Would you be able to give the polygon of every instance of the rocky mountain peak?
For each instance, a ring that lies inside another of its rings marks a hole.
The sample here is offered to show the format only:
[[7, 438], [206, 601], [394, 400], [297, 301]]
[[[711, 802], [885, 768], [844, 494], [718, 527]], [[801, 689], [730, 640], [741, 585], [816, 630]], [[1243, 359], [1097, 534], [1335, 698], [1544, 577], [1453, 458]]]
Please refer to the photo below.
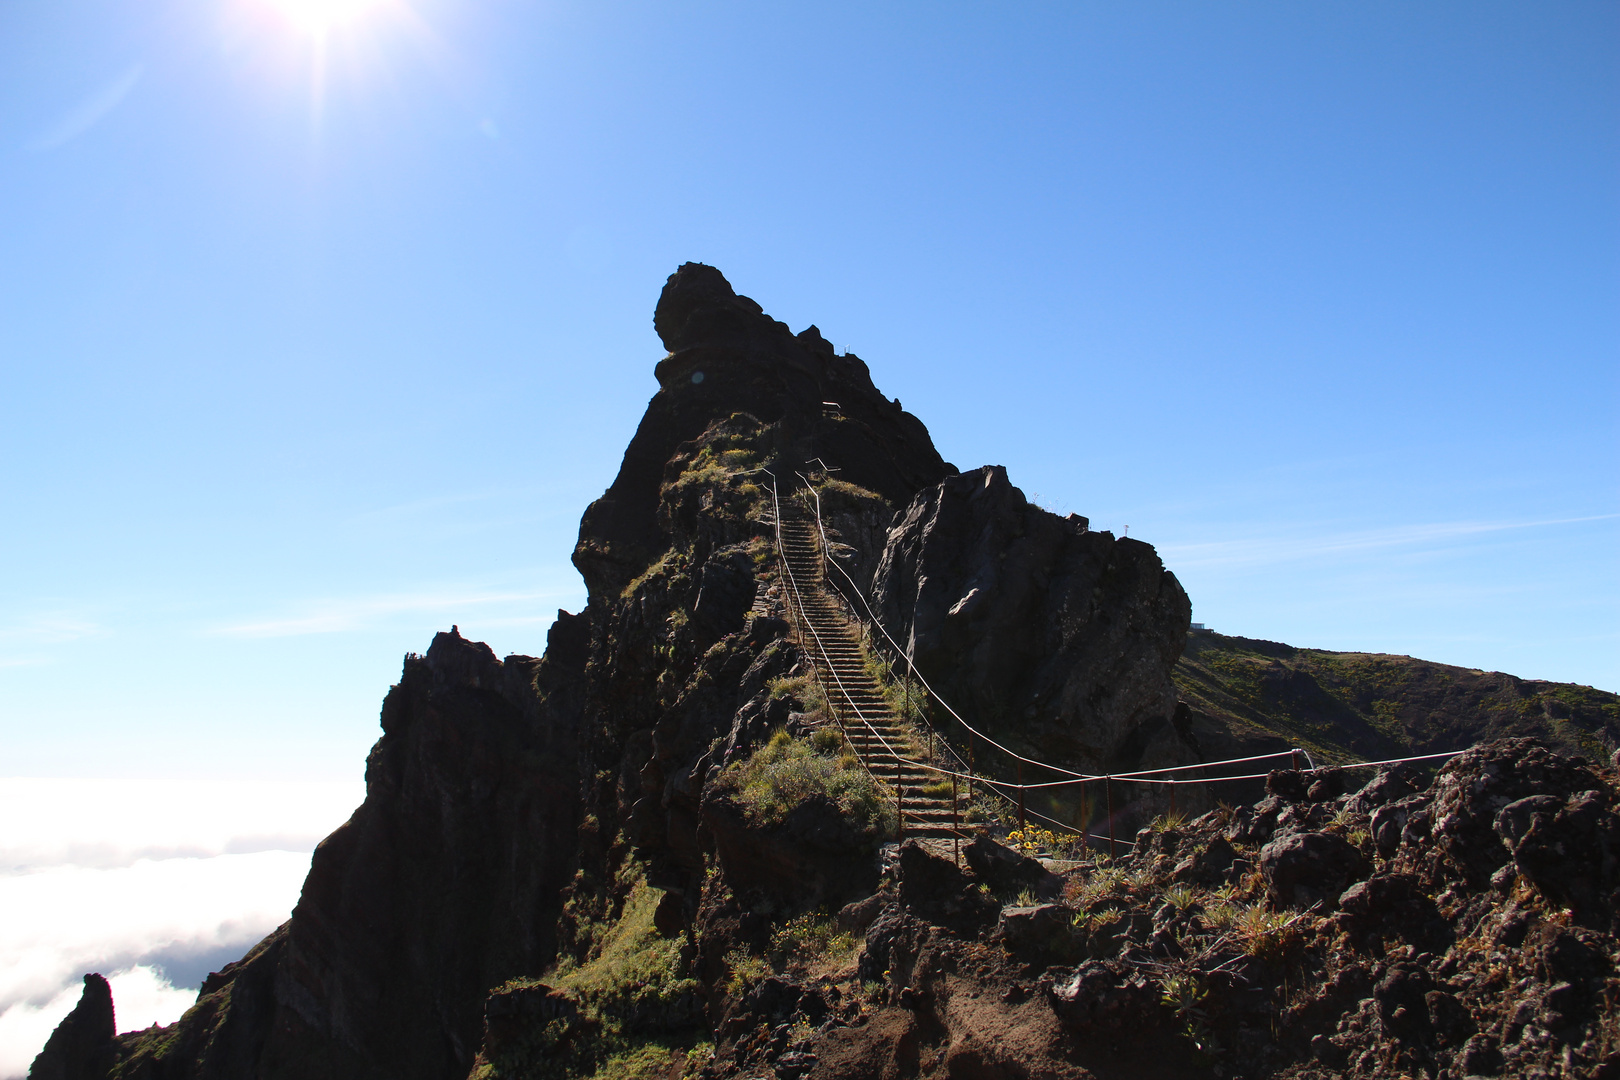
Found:
[[736, 414], [746, 415], [763, 427], [761, 465], [778, 468], [787, 477], [813, 461], [838, 470], [841, 477], [898, 507], [924, 488], [957, 471], [938, 454], [924, 424], [874, 387], [867, 365], [854, 354], [839, 354], [814, 326], [797, 335], [747, 297], [738, 295], [718, 268], [687, 262], [668, 278], [655, 311], [654, 325], [669, 352], [653, 369], [659, 384], [612, 485], [585, 513], [574, 560], [593, 596], [614, 595], [658, 558], [662, 550], [656, 519], [665, 470], [681, 448]]
[[745, 332], [764, 316], [763, 308], [750, 298], [737, 295], [721, 271], [714, 267], [700, 263], [685, 263], [670, 276], [660, 296], [654, 315], [654, 328], [670, 353], [722, 338], [738, 331]]

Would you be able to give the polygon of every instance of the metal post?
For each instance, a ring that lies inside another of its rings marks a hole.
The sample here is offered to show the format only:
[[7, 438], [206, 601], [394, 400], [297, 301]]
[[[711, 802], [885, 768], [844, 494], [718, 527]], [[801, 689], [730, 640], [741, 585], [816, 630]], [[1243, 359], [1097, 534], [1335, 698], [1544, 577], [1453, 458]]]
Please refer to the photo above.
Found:
[[1111, 862], [1115, 857], [1115, 836], [1114, 819], [1111, 796], [1111, 778], [1105, 776], [1105, 791], [1109, 838], [1109, 855]]
[[897, 843], [903, 842], [903, 780], [900, 763], [896, 758], [896, 786], [897, 826]]
[[1291, 767], [1294, 771], [1298, 771], [1299, 767], [1299, 752], [1297, 748], [1290, 751]]

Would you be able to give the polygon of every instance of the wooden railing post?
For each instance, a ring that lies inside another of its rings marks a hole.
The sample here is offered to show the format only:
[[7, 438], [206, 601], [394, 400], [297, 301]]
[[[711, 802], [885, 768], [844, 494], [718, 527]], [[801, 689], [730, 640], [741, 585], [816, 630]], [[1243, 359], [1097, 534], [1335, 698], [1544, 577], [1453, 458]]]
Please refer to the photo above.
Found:
[[1111, 777], [1105, 777], [1105, 787], [1106, 809], [1108, 820], [1109, 848], [1109, 856], [1111, 861], [1116, 857], [1114, 817], [1112, 808], [1111, 789]]
[[1023, 775], [1022, 762], [1018, 762], [1017, 767], [1017, 779], [1019, 790], [1018, 810], [1019, 814], [1019, 828], [1021, 835], [1025, 832], [1025, 791], [1023, 783]]
[[961, 860], [960, 855], [960, 838], [957, 796], [957, 777], [954, 768], [951, 775], [952, 806], [953, 857], [956, 865], [960, 867]]

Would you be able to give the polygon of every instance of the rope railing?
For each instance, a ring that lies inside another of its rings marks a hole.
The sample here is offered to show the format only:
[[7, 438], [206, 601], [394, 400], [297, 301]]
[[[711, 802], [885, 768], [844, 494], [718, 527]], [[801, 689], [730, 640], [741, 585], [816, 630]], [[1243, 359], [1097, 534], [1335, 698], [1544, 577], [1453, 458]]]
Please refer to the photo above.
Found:
[[[843, 567], [838, 564], [832, 553], [832, 545], [826, 533], [822, 516], [819, 494], [804, 474], [798, 473], [799, 478], [805, 482], [806, 488], [811, 494], [815, 501], [815, 518], [817, 531], [821, 539], [821, 559], [823, 566], [823, 577], [830, 579], [830, 575], [826, 574], [825, 567], [830, 566], [834, 567], [849, 580], [857, 596], [860, 596], [860, 591]], [[937, 730], [925, 714], [921, 717], [930, 734], [944, 750], [949, 757], [954, 760], [956, 765], [965, 770], [971, 771], [969, 765], [961, 760], [954, 750]], [[837, 593], [848, 607], [857, 622], [861, 622], [859, 615], [849, 603], [841, 588]], [[938, 700], [938, 695], [931, 688], [927, 688], [924, 693], [931, 694]], [[872, 616], [873, 625], [877, 625], [879, 630], [883, 631], [880, 623]], [[888, 666], [892, 675], [894, 667], [892, 661]], [[868, 615], [872, 614], [868, 605]], [[889, 635], [884, 630], [885, 638]], [[864, 597], [860, 597], [864, 605]], [[826, 466], [822, 462], [824, 471]], [[908, 677], [912, 673], [908, 670]], [[920, 682], [922, 677], [918, 676]]]
[[[816, 648], [850, 710], [896, 763], [897, 829], [904, 835], [903, 784], [899, 770], [902, 765], [912, 765], [927, 769], [900, 754], [866, 716], [844, 685], [819, 634], [805, 612], [803, 597], [791, 568], [782, 539], [782, 515], [775, 474], [762, 468], [772, 479], [774, 526], [780, 562], [792, 593], [801, 650], [804, 646], [803, 631], [807, 626], [816, 644]], [[820, 676], [819, 667], [812, 658], [812, 671], [824, 698], [831, 705], [832, 701]], [[863, 756], [856, 754], [868, 774], [876, 782], [881, 782]], [[834, 718], [847, 739], [848, 732], [837, 709], [833, 709]]]
[[[1233, 776], [1172, 777], [1167, 774], [1236, 765], [1288, 757], [1297, 768], [1302, 755], [1312, 772], [1321, 771], [1306, 749], [1296, 747], [1271, 753], [1130, 772], [1106, 774], [1084, 773], [1022, 755], [975, 728], [941, 697], [878, 618], [858, 585], [831, 553], [831, 545], [825, 533], [819, 494], [807, 476], [797, 474], [814, 499], [817, 530], [820, 536], [824, 578], [831, 584], [835, 579], [824, 571], [827, 565], [836, 568], [850, 588], [837, 587], [859, 622], [859, 614], [849, 596], [859, 601], [873, 626], [898, 656], [906, 657], [906, 678], [915, 677], [929, 696], [969, 733], [1021, 765], [1028, 764], [1060, 774], [1064, 779], [1034, 783], [1000, 781], [980, 774], [968, 767], [954, 768], [902, 758], [877, 731], [873, 732], [898, 763], [984, 787], [1012, 803], [1011, 792], [1016, 792], [1020, 823], [1027, 814], [1085, 838], [1109, 841], [1111, 849], [1116, 843], [1112, 828], [1114, 819], [1111, 804], [1108, 812], [1109, 836], [1103, 837], [1062, 822], [1027, 807], [1021, 796], [1027, 792], [1077, 787], [1100, 781], [1110, 790], [1113, 781], [1174, 787], [1264, 779], [1270, 773], [1255, 773]], [[1456, 750], [1375, 761], [1329, 764], [1324, 768], [1337, 769], [1368, 768], [1453, 757], [1466, 751]], [[778, 502], [778, 545], [780, 550], [780, 511]], [[773, 501], [777, 498], [773, 475]], [[953, 751], [958, 766], [963, 764]]]

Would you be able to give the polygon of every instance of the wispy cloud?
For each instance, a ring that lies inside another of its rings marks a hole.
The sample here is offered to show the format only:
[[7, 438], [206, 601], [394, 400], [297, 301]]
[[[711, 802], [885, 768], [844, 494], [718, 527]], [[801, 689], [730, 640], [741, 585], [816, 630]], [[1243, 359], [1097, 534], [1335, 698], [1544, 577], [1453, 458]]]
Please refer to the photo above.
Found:
[[33, 143], [31, 148], [37, 151], [47, 151], [56, 149], [84, 134], [107, 116], [125, 100], [141, 79], [144, 69], [142, 65], [137, 64], [87, 98], [65, 115], [47, 132]]
[[1524, 521], [1426, 523], [1340, 533], [1269, 535], [1201, 543], [1157, 545], [1160, 554], [1169, 567], [1233, 567], [1348, 556], [1382, 550], [1431, 546], [1495, 533], [1589, 523], [1620, 518], [1620, 513], [1580, 517]]
[[46, 651], [51, 646], [66, 644], [106, 633], [106, 629], [98, 622], [70, 613], [35, 613], [0, 623], [0, 670], [28, 668], [42, 666], [56, 662], [57, 658]]
[[100, 624], [85, 617], [64, 613], [50, 613], [25, 617], [9, 624], [0, 625], [0, 642], [27, 642], [33, 644], [62, 644], [97, 635], [104, 630]]
[[307, 603], [303, 612], [283, 617], [236, 623], [217, 628], [214, 633], [225, 636], [260, 638], [287, 637], [361, 630], [391, 617], [413, 613], [468, 612], [555, 599], [572, 595], [572, 590], [551, 589], [534, 591], [453, 591], [324, 599]]

